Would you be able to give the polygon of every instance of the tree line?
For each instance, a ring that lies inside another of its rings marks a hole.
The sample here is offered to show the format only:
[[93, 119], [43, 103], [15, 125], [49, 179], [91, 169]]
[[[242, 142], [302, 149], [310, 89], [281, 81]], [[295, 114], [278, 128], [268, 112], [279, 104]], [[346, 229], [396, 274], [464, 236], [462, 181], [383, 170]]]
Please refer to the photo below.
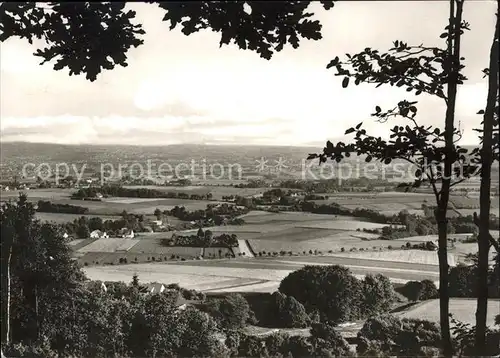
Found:
[[107, 233], [111, 236], [119, 235], [122, 229], [132, 230], [136, 232], [146, 232], [148, 231], [144, 216], [141, 214], [133, 214], [122, 211], [120, 219], [112, 220], [105, 220], [100, 217], [89, 217], [83, 216], [73, 220], [74, 221], [59, 225], [68, 235], [81, 239], [90, 237], [90, 233], [95, 230], [99, 230]]
[[238, 246], [237, 234], [225, 234], [215, 235], [209, 230], [204, 230], [200, 227], [198, 231], [195, 235], [187, 235], [173, 234], [171, 238], [166, 238], [161, 240], [162, 245], [167, 246], [174, 246], [197, 247], [220, 247], [231, 248]]
[[[434, 235], [438, 234], [435, 216], [430, 216], [424, 217], [409, 213], [407, 210], [403, 210], [393, 217], [393, 221], [402, 225], [404, 227], [394, 226], [387, 226], [382, 228], [381, 233], [381, 239], [392, 240], [415, 236], [419, 236]], [[449, 217], [447, 220], [447, 234], [474, 234], [476, 238], [479, 231], [472, 215], [465, 216]], [[492, 215], [490, 218], [490, 226], [491, 230], [500, 230], [500, 222], [497, 216]]]
[[156, 198], [161, 199], [176, 198], [190, 200], [211, 200], [212, 196], [211, 192], [203, 194], [189, 194], [182, 192], [167, 192], [159, 190], [146, 188], [125, 188], [119, 185], [104, 185], [100, 187], [96, 187], [82, 188], [78, 190], [70, 196], [74, 199], [79, 199], [96, 198], [100, 194], [104, 197], [112, 196], [113, 197], [149, 198]]
[[39, 200], [37, 204], [37, 211], [40, 212], [54, 213], [75, 214], [88, 214], [89, 210], [88, 208], [84, 207], [67, 204], [53, 203], [49, 201]]
[[175, 206], [169, 211], [167, 211], [167, 215], [173, 216], [183, 221], [192, 221], [201, 222], [206, 226], [219, 226], [225, 224], [240, 225], [244, 224], [244, 220], [238, 217], [244, 214], [248, 213], [249, 209], [231, 205], [225, 203], [220, 205], [210, 204], [207, 205], [206, 209], [202, 210], [189, 211], [183, 206]]

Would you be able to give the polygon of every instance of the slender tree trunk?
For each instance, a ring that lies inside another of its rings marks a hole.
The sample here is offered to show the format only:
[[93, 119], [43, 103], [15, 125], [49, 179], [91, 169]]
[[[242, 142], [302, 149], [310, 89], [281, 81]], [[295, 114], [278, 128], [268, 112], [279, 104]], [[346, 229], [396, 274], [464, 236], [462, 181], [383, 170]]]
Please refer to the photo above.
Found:
[[[446, 215], [448, 198], [446, 198], [446, 202], [442, 199], [436, 213], [436, 216], [438, 228], [438, 242], [439, 246], [438, 250], [439, 270], [439, 288], [440, 310], [440, 318], [441, 338], [443, 346], [443, 352], [446, 357], [451, 357], [453, 354], [453, 349], [451, 339], [449, 317], [449, 269], [447, 253], [447, 222]], [[443, 211], [443, 204], [445, 206]]]
[[476, 327], [475, 344], [475, 351], [477, 355], [486, 356], [486, 327], [488, 295], [488, 280], [490, 237], [489, 219], [490, 215], [491, 170], [493, 158], [492, 147], [493, 146], [492, 137], [494, 122], [494, 113], [498, 90], [498, 56], [499, 47], [498, 40], [499, 30], [498, 13], [494, 38], [490, 52], [488, 91], [487, 101], [484, 115], [483, 126], [483, 140], [481, 152], [481, 161], [482, 169], [481, 174], [480, 197], [480, 214], [477, 223], [479, 227], [478, 246], [478, 270], [477, 293]]
[[2, 300], [2, 323], [1, 332], [2, 334], [1, 339], [2, 343], [8, 344], [10, 340], [10, 312], [11, 290], [11, 286], [10, 269], [12, 253], [12, 244], [7, 243], [6, 247], [2, 249], [6, 251], [1, 253], [3, 257], [1, 271]]
[[[460, 25], [462, 20], [463, 0], [450, 0], [450, 14], [448, 32], [448, 46], [447, 50], [448, 56], [447, 63], [449, 76], [447, 82], [447, 105], [445, 123], [445, 134], [444, 138], [445, 142], [444, 175], [442, 182], [436, 215], [438, 226], [438, 239], [439, 245], [438, 252], [440, 279], [440, 285], [439, 289], [440, 297], [440, 316], [441, 336], [443, 347], [443, 353], [445, 357], [453, 357], [453, 347], [451, 339], [449, 317], [449, 267], [447, 253], [447, 213], [451, 183], [451, 179], [453, 174], [452, 167], [455, 160], [452, 155], [454, 146], [455, 118], [455, 110], [459, 68], [460, 60]], [[455, 12], [455, 2], [457, 6]]]

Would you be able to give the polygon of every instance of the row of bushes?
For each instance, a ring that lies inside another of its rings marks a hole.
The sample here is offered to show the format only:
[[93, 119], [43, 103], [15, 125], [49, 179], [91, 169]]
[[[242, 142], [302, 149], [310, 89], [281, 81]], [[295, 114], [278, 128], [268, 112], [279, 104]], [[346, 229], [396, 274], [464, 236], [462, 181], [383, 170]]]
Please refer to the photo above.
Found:
[[268, 251], [264, 250], [255, 252], [255, 255], [260, 257], [271, 256], [275, 257], [277, 256], [310, 255], [322, 255], [326, 253], [331, 254], [337, 252], [347, 252], [370, 251], [395, 250], [403, 250], [414, 249], [430, 251], [434, 251], [436, 247], [431, 241], [427, 241], [429, 242], [414, 244], [408, 243], [404, 244], [399, 247], [396, 247], [392, 245], [388, 245], [387, 247], [378, 246], [374, 246], [370, 248], [366, 247], [367, 248], [362, 247], [358, 248], [354, 247], [348, 248], [341, 247], [340, 250], [332, 250], [332, 249], [325, 251], [315, 249], [315, 250], [292, 251], [288, 250], [288, 251], [283, 250], [277, 251]]
[[[111, 261], [103, 261], [95, 260], [91, 261], [91, 265], [97, 265], [101, 264], [106, 265], [125, 264], [134, 264], [144, 262], [159, 262], [171, 260], [174, 261], [185, 261], [188, 259], [200, 260], [203, 259], [216, 259], [225, 258], [229, 259], [235, 257], [233, 253], [227, 252], [217, 254], [211, 253], [204, 256], [182, 257], [178, 255], [173, 254], [169, 256], [162, 256], [160, 255], [156, 256], [152, 255], [145, 258], [143, 256], [142, 258], [134, 257], [133, 261], [125, 257], [119, 257], [117, 262], [113, 260]], [[83, 261], [83, 266], [89, 266], [89, 261], [85, 261], [84, 262], [85, 258], [78, 260], [81, 262]], [[239, 253], [238, 252], [238, 256], [244, 256], [244, 254]]]

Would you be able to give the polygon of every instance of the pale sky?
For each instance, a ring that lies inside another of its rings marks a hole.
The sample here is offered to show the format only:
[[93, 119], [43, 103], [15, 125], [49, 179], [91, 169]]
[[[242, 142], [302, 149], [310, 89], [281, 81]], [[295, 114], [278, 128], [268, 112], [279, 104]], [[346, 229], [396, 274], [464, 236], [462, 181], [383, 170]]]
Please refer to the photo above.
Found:
[[[67, 70], [55, 72], [50, 64], [40, 65], [41, 60], [33, 55], [35, 48], [26, 41], [11, 39], [1, 44], [0, 105], [1, 141], [22, 141], [76, 144], [136, 144], [155, 145], [185, 143], [267, 145], [323, 145], [327, 139], [333, 140], [344, 139], [344, 130], [362, 121], [371, 133], [385, 137], [388, 129], [395, 123], [379, 124], [370, 115], [376, 105], [387, 108], [400, 100], [414, 98], [402, 89], [365, 84], [342, 89], [341, 79], [325, 66], [335, 56], [358, 52], [367, 47], [385, 50], [397, 39], [413, 44], [440, 45], [438, 37], [447, 23], [448, 1], [429, 1], [338, 2], [328, 13], [317, 6], [316, 18], [323, 23], [323, 39], [318, 41], [302, 40], [299, 49], [287, 47], [268, 61], [259, 57], [255, 52], [239, 50], [235, 45], [219, 47], [220, 35], [209, 31], [186, 36], [177, 29], [169, 32], [167, 23], [161, 21], [164, 12], [154, 5], [137, 3], [127, 5], [137, 11], [136, 21], [142, 22], [146, 33], [143, 45], [128, 52], [128, 68], [117, 67], [100, 75], [95, 82], [87, 81], [84, 76], [69, 76]], [[464, 19], [470, 23], [471, 31], [465, 33], [462, 42], [462, 53], [465, 58], [465, 74], [469, 79], [459, 92], [457, 114], [464, 132], [463, 144], [476, 144], [477, 136], [471, 129], [479, 127], [482, 118], [475, 113], [486, 105], [487, 79], [483, 79], [481, 70], [487, 66], [494, 27], [496, 1], [467, 0], [464, 10]], [[417, 97], [420, 123], [442, 125], [445, 111], [443, 103], [437, 98], [422, 95]]]

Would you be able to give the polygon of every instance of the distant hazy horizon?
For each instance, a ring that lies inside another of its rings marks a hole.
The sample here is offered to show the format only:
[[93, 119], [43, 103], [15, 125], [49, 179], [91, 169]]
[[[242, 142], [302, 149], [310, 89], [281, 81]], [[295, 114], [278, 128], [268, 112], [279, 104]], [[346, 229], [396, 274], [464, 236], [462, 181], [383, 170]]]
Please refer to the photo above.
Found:
[[[142, 3], [127, 3], [126, 7], [137, 11], [135, 22], [142, 23], [146, 32], [143, 45], [127, 52], [129, 66], [106, 71], [93, 83], [80, 76], [69, 76], [67, 71], [54, 71], [51, 64], [39, 65], [40, 59], [32, 55], [41, 42], [32, 45], [15, 37], [1, 43], [0, 60], [0, 139], [1, 143], [14, 142], [108, 145], [155, 145], [196, 144], [261, 146], [265, 145], [322, 147], [327, 139], [348, 141], [344, 134], [346, 129], [363, 121], [368, 133], [385, 138], [395, 122], [379, 123], [370, 116], [376, 105], [392, 109], [401, 99], [418, 100], [418, 120], [420, 124], [442, 126], [446, 107], [441, 100], [425, 95], [416, 97], [401, 88], [363, 84], [345, 89], [341, 86], [342, 79], [325, 67], [334, 56], [343, 58], [346, 53], [357, 53], [367, 47], [384, 51], [392, 46], [393, 40], [402, 40], [411, 45], [444, 46], [444, 41], [438, 37], [448, 22], [448, 1], [338, 1], [332, 10], [325, 11], [315, 2], [311, 8], [323, 25], [323, 39], [316, 41], [302, 40], [299, 49], [287, 47], [267, 62], [254, 52], [241, 50], [234, 45], [219, 47], [220, 34], [208, 30], [185, 37], [179, 30], [169, 31], [167, 23], [161, 21], [164, 13], [157, 5]], [[471, 145], [478, 143], [477, 133], [472, 129], [480, 127], [482, 118], [477, 112], [486, 105], [487, 82], [481, 71], [487, 66], [495, 22], [496, 1], [465, 1], [463, 19], [471, 24], [462, 41], [462, 54], [465, 59], [467, 82], [459, 87], [456, 118], [464, 131], [462, 144]]]
[[53, 143], [45, 142], [5, 140], [0, 140], [0, 145], [36, 145], [59, 146], [84, 147], [86, 146], [93, 147], [143, 147], [147, 148], [168, 147], [177, 147], [184, 146], [189, 147], [202, 146], [237, 147], [241, 148], [242, 145], [252, 147], [272, 147], [281, 148], [279, 147], [288, 148], [316, 148], [325, 146], [326, 140], [324, 142], [316, 144], [309, 143], [309, 144], [294, 145], [274, 144], [267, 144], [245, 143], [240, 144], [232, 143], [217, 142], [213, 143], [191, 143], [187, 142], [183, 143], [165, 144], [134, 144], [112, 143]]

